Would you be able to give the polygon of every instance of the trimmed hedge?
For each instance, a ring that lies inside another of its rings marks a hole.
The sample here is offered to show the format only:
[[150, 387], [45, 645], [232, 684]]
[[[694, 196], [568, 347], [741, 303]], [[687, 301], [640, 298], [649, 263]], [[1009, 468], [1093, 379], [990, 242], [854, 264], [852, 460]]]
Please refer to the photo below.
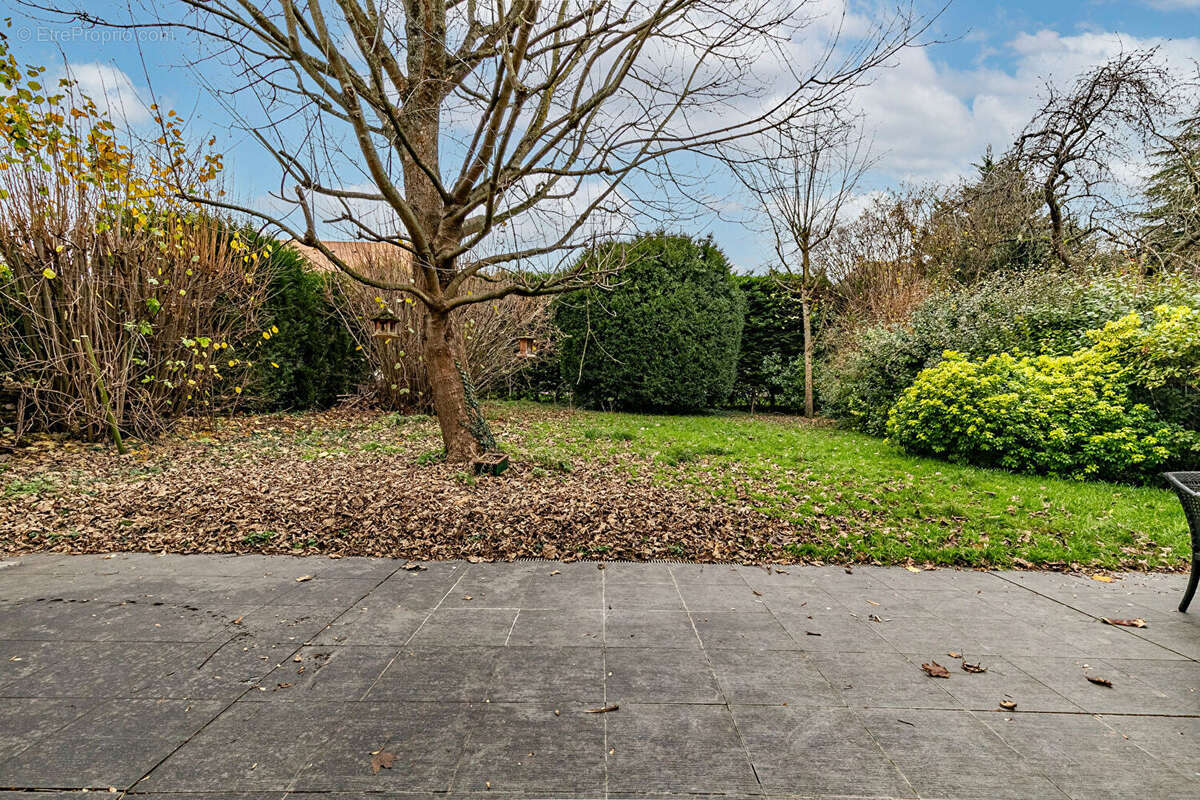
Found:
[[563, 335], [560, 345], [560, 367], [563, 380], [580, 403], [595, 407], [635, 410], [694, 411], [718, 407], [728, 399], [734, 384], [746, 305], [723, 254], [710, 240], [694, 241], [688, 237], [655, 234], [627, 243], [610, 243], [583, 254], [584, 268], [611, 263], [626, 264], [612, 289], [594, 288], [567, 294], [555, 303], [555, 323]]
[[[733, 398], [736, 404], [752, 408], [763, 403], [772, 408], [788, 408], [803, 407], [803, 353], [802, 312], [798, 289], [792, 290], [787, 284], [789, 276], [773, 273], [739, 276], [736, 281], [746, 300], [746, 311]], [[799, 358], [800, 390], [798, 394], [788, 391], [793, 382], [789, 378]]]
[[256, 349], [252, 404], [262, 410], [294, 410], [327, 408], [336, 403], [339, 396], [353, 391], [366, 373], [366, 361], [334, 304], [340, 301], [340, 292], [335, 283], [310, 269], [305, 259], [294, 250], [276, 244], [266, 268], [270, 274], [267, 299], [264, 310], [264, 327], [270, 337], [259, 340]]

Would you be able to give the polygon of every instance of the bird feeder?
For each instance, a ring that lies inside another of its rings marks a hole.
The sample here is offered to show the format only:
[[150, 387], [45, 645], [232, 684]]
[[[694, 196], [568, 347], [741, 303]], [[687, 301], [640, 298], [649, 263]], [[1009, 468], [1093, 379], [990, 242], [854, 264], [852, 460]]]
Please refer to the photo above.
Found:
[[383, 307], [379, 312], [371, 318], [373, 329], [373, 336], [379, 338], [394, 338], [400, 333], [400, 319], [389, 307]]
[[536, 357], [536, 349], [533, 336], [521, 336], [516, 339], [517, 346], [516, 353], [517, 357], [531, 359]]

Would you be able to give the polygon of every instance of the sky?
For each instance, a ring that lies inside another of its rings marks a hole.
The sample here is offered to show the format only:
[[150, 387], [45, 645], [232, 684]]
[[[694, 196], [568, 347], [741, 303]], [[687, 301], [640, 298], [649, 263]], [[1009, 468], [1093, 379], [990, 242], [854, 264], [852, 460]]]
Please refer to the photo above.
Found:
[[[954, 0], [936, 21], [929, 35], [938, 43], [906, 51], [855, 96], [879, 161], [860, 186], [863, 197], [903, 182], [950, 181], [969, 173], [989, 145], [1005, 150], [1038, 105], [1038, 93], [1046, 81], [1062, 82], [1119, 51], [1157, 44], [1169, 66], [1185, 73], [1200, 59], [1200, 0], [1083, 0], [1079, 2]], [[181, 65], [196, 48], [181, 35], [145, 31], [137, 36], [28, 17], [17, 0], [0, 0], [0, 16], [13, 19], [6, 33], [19, 61], [47, 65], [51, 72], [63, 72], [64, 64], [92, 97], [105, 96], [134, 127], [147, 123], [151, 101], [177, 110], [189, 120], [188, 130], [198, 139], [216, 135], [219, 149], [226, 153], [226, 179], [232, 196], [260, 204], [280, 180], [270, 161], [245, 134], [231, 129], [229, 118], [208, 99], [195, 73]], [[771, 265], [772, 248], [752, 216], [752, 200], [740, 194], [733, 179], [714, 172], [710, 194], [728, 198], [719, 212], [689, 220], [687, 233], [711, 234], [739, 269], [759, 271]], [[90, 0], [85, 6], [96, 15], [129, 16], [122, 0]], [[921, 10], [932, 14], [941, 4], [926, 3]], [[866, 10], [851, 0], [851, 12]]]

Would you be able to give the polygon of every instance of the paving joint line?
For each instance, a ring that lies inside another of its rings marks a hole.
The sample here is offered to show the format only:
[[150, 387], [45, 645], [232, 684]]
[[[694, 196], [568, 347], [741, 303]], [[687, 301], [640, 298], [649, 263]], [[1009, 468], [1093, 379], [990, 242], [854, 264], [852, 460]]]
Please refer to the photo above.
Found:
[[[184, 740], [155, 763], [141, 776], [121, 792], [119, 800], [134, 791], [135, 787], [147, 778], [156, 770], [204, 731], [214, 722], [225, 714], [237, 703], [257, 687], [250, 685], [238, 694], [203, 725], [189, 735]], [[322, 632], [339, 619], [399, 571], [402, 567], [398, 566], [380, 580], [369, 590], [350, 604], [342, 613], [337, 615], [322, 628]], [[294, 657], [312, 640], [310, 636], [308, 640], [297, 645], [284, 660]], [[269, 667], [255, 682], [260, 681], [277, 668], [278, 664]], [[267, 608], [269, 604], [264, 604], [259, 607], [259, 611]], [[291, 789], [284, 791], [285, 796]], [[299, 771], [303, 771], [303, 765]]]
[[[719, 704], [712, 704], [722, 706], [732, 725], [736, 735], [746, 763], [749, 767], [761, 794], [766, 795], [767, 791], [755, 765], [752, 755], [725, 693], [716, 674], [708, 649], [698, 631], [693, 614], [690, 610], [680, 588], [677, 578], [672, 569], [668, 566], [668, 573], [671, 577], [673, 585], [695, 635], [700, 645], [700, 650], [704, 657], [705, 663], [723, 702]], [[743, 583], [747, 589], [751, 588], [742, 577]], [[790, 633], [784, 628], [785, 633], [790, 637]]]
[[[996, 571], [987, 571], [993, 576], [1011, 585], [1016, 586], [1024, 590], [1088, 617], [1099, 623], [1102, 618], [1085, 610], [1076, 607], [1065, 601], [1042, 592], [1006, 577]], [[1118, 629], [1123, 633], [1131, 635], [1145, 642], [1193, 663], [1200, 663], [1200, 659], [1195, 658], [1137, 634], [1136, 629], [1119, 626], [1110, 626]], [[1129, 659], [1133, 660], [1154, 660], [1152, 659]]]

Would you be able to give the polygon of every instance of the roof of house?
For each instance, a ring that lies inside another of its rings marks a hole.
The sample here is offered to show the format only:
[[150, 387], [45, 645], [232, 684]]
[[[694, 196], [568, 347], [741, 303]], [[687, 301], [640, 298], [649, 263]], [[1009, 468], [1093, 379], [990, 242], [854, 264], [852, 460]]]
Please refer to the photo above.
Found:
[[[384, 277], [393, 270], [401, 269], [407, 278], [412, 253], [396, 245], [386, 242], [352, 241], [323, 241], [324, 245], [351, 268], [369, 273], [376, 277]], [[336, 272], [339, 268], [322, 252], [316, 248], [291, 240], [286, 244], [305, 258], [317, 272]]]

